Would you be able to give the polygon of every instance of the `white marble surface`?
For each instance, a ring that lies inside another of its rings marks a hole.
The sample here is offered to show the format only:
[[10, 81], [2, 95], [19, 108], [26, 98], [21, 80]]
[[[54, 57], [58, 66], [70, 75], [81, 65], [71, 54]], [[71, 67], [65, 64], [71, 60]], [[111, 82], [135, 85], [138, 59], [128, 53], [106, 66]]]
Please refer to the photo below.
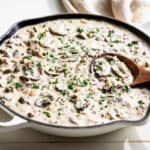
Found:
[[[32, 150], [34, 149], [39, 150], [59, 150], [57, 149], [66, 150], [113, 150], [150, 150], [150, 123], [144, 126], [138, 127], [125, 128], [109, 134], [100, 136], [87, 138], [70, 138], [56, 137], [51, 135], [47, 135], [31, 129], [23, 129], [16, 131], [5, 133], [0, 133], [0, 150], [27, 150], [25, 149]], [[0, 17], [1, 21], [0, 26], [0, 35], [4, 33], [10, 26], [17, 21], [29, 18], [38, 17], [52, 14], [61, 13], [65, 12], [64, 8], [60, 4], [62, 0], [0, 0]], [[145, 31], [150, 33], [150, 24], [141, 26]], [[7, 116], [0, 111], [0, 121], [4, 121]]]

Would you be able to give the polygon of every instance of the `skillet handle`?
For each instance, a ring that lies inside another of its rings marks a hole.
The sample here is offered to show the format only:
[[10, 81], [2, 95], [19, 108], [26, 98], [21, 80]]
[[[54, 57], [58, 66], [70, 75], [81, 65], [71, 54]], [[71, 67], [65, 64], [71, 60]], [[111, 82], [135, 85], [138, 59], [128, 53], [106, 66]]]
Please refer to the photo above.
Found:
[[2, 109], [3, 110], [11, 116], [12, 116], [12, 119], [8, 121], [4, 122], [0, 122], [0, 133], [5, 132], [13, 131], [14, 130], [18, 130], [16, 129], [27, 127], [27, 125], [28, 121], [23, 119], [20, 117], [14, 115], [3, 107], [1, 105], [0, 109], [1, 107]]

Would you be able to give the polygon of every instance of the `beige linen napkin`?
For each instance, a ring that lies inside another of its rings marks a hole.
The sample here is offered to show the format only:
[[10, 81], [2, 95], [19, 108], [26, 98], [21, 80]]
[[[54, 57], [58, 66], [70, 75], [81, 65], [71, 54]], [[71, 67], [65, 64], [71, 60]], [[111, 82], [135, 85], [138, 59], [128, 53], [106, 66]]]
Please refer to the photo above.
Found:
[[119, 19], [126, 22], [136, 24], [143, 24], [149, 21], [150, 21], [150, 0], [62, 0], [63, 3], [68, 12], [75, 13], [89, 13], [98, 14], [111, 17], [116, 17], [114, 18]]

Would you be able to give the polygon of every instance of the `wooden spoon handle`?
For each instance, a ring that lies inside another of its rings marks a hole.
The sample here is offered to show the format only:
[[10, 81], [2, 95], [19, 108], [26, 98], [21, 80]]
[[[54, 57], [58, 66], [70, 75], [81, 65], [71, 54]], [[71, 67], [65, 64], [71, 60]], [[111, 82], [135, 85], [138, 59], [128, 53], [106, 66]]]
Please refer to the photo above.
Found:
[[137, 76], [131, 85], [132, 87], [140, 84], [146, 84], [147, 83], [150, 88], [150, 71], [147, 70], [141, 67], [139, 67], [139, 72]]

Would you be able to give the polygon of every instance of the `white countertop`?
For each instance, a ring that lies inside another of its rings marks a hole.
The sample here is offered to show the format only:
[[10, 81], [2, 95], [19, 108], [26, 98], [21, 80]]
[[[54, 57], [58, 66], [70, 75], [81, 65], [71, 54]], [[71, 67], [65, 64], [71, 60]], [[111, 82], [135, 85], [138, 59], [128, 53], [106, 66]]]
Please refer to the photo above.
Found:
[[[59, 150], [57, 149], [66, 150], [149, 150], [150, 148], [150, 123], [140, 127], [134, 127], [122, 129], [112, 133], [95, 137], [85, 138], [66, 138], [47, 135], [31, 129], [23, 129], [7, 133], [0, 133], [0, 150], [26, 150], [24, 149], [33, 150], [33, 149], [40, 150]], [[14, 23], [21, 20], [31, 18], [49, 15], [59, 13], [65, 12], [65, 9], [60, 4], [62, 0], [0, 0], [0, 17], [1, 21], [0, 26], [0, 35], [7, 31], [8, 28]], [[145, 30], [150, 33], [150, 24], [148, 24], [141, 27]], [[0, 110], [0, 121], [5, 120], [5, 115]]]

